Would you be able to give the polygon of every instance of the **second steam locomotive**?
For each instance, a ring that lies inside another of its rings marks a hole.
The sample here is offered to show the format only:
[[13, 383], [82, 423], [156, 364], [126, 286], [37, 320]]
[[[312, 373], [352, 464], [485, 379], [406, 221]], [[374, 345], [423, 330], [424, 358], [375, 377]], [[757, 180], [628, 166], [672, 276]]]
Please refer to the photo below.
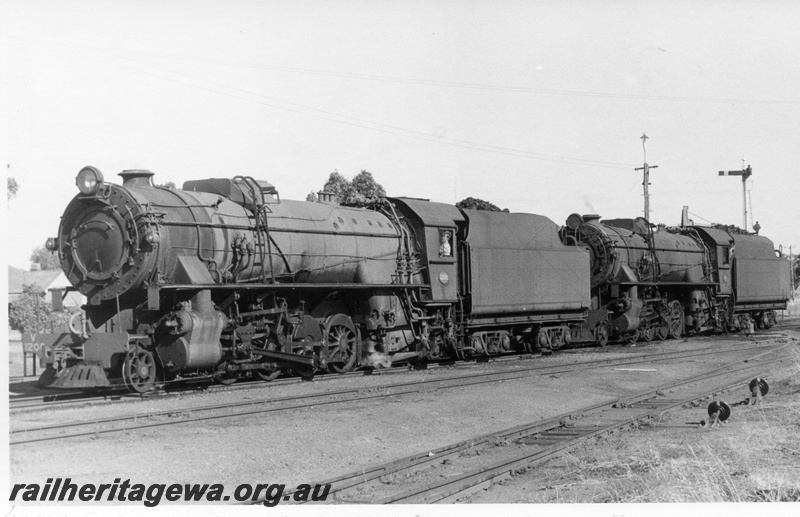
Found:
[[385, 198], [363, 208], [341, 206], [322, 197], [320, 202], [282, 201], [273, 185], [242, 176], [185, 182], [181, 190], [154, 186], [149, 170], [124, 171], [122, 186], [106, 182], [97, 168], [85, 167], [77, 177], [80, 193], [71, 201], [62, 218], [57, 237], [47, 241], [74, 287], [86, 297], [85, 311], [72, 317], [68, 332], [55, 337], [44, 378], [55, 387], [91, 388], [123, 384], [131, 391], [146, 392], [158, 383], [204, 375], [226, 384], [246, 375], [271, 380], [285, 370], [309, 377], [322, 368], [342, 373], [359, 366], [448, 358], [469, 358], [560, 347], [570, 343], [679, 337], [684, 331], [733, 330], [755, 323], [766, 328], [775, 323], [775, 310], [785, 308], [789, 287], [789, 261], [776, 255], [768, 238], [735, 230], [703, 227], [655, 228], [643, 219], [600, 221], [598, 216], [571, 215], [563, 228], [540, 215], [469, 210], [413, 198]]

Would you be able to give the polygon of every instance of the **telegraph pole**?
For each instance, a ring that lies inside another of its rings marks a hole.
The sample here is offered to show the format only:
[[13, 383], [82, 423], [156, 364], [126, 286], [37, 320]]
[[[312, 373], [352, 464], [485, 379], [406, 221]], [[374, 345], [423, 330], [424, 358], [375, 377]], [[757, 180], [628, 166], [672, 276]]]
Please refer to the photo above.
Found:
[[746, 182], [749, 177], [752, 176], [752, 169], [750, 165], [745, 168], [743, 159], [743, 166], [742, 170], [736, 171], [719, 171], [719, 176], [742, 176], [743, 196], [743, 230], [747, 231], [747, 195]]
[[791, 292], [792, 300], [794, 300], [795, 285], [794, 272], [794, 262], [792, 250], [793, 250], [793, 245], [790, 245], [789, 248], [790, 253], [789, 254], [790, 268], [791, 288]]
[[642, 168], [635, 168], [636, 171], [643, 170], [644, 209], [644, 217], [649, 223], [649, 211], [650, 213], [649, 204], [649, 170], [658, 167], [657, 165], [651, 166], [648, 165], [646, 157], [646, 150], [645, 143], [648, 138], [646, 134], [643, 134], [641, 138], [643, 143], [644, 157], [644, 163]]

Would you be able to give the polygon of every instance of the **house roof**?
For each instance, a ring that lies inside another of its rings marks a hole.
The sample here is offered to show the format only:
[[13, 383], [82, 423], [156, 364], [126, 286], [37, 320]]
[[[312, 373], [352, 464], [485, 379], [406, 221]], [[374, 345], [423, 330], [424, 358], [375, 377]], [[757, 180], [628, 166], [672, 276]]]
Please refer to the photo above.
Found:
[[21, 293], [23, 285], [31, 285], [36, 284], [44, 290], [47, 290], [56, 279], [64, 273], [61, 269], [52, 270], [26, 271], [8, 266], [8, 292], [11, 294]]
[[30, 285], [35, 284], [46, 290], [50, 287], [57, 278], [63, 274], [63, 272], [60, 268], [56, 270], [45, 270], [25, 272], [25, 284]]
[[[69, 283], [61, 269], [52, 270], [26, 271], [8, 265], [8, 302], [14, 302], [23, 293], [23, 286], [36, 284], [44, 291], [49, 301], [50, 295], [47, 290], [54, 287], [67, 287]], [[67, 292], [64, 301], [64, 305], [70, 307], [79, 307], [86, 301], [81, 293], [75, 291]]]
[[8, 266], [8, 293], [22, 293], [22, 287], [24, 284], [24, 271], [20, 269], [10, 266]]

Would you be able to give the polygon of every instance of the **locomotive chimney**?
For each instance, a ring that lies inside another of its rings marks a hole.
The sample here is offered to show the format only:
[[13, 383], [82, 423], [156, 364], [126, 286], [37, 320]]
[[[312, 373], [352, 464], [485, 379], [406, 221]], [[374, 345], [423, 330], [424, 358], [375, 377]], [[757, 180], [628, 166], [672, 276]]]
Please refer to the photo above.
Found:
[[153, 187], [152, 180], [154, 173], [148, 170], [138, 169], [133, 170], [125, 170], [119, 174], [123, 179], [123, 187]]

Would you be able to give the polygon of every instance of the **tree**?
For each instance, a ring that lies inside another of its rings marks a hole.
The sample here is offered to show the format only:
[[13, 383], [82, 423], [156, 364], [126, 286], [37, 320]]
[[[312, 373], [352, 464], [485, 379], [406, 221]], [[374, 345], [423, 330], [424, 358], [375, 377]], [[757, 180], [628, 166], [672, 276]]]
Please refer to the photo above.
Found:
[[464, 209], [483, 210], [489, 211], [504, 212], [509, 212], [509, 209], [501, 209], [492, 203], [478, 198], [469, 197], [457, 203], [456, 202], [456, 207]]
[[794, 264], [792, 264], [794, 275], [794, 284], [793, 289], [797, 289], [798, 286], [800, 286], [800, 256], [794, 255], [792, 259]]
[[376, 200], [377, 199], [386, 196], [386, 191], [381, 185], [376, 182], [372, 174], [365, 170], [361, 170], [361, 172], [354, 177], [351, 183], [356, 195], [360, 197], [362, 201]]
[[[386, 191], [374, 178], [370, 172], [363, 170], [354, 177], [352, 181], [348, 180], [337, 171], [333, 170], [323, 188], [323, 192], [328, 192], [333, 194], [338, 202], [345, 205], [360, 205], [365, 204], [386, 196]], [[306, 197], [308, 201], [311, 196]]]
[[311, 202], [316, 202], [318, 201], [318, 197], [317, 194], [312, 191], [306, 196], [306, 201]]
[[8, 176], [7, 181], [7, 197], [8, 201], [17, 196], [18, 189], [18, 185], [16, 179]]
[[176, 185], [173, 181], [169, 180], [163, 184], [159, 184], [155, 186], [160, 187], [172, 189], [177, 189]]
[[333, 194], [340, 203], [351, 197], [352, 191], [352, 184], [342, 175], [335, 170], [331, 174], [323, 187], [323, 191]]
[[40, 246], [33, 249], [30, 258], [31, 263], [39, 263], [42, 270], [51, 270], [60, 269], [61, 265], [57, 255], [55, 253], [48, 250], [44, 246]]
[[35, 284], [23, 286], [23, 291], [19, 298], [8, 305], [9, 314], [9, 326], [13, 329], [18, 330], [23, 333], [28, 333], [50, 331], [53, 322], [52, 313], [52, 309], [45, 299], [45, 294], [41, 287]]

